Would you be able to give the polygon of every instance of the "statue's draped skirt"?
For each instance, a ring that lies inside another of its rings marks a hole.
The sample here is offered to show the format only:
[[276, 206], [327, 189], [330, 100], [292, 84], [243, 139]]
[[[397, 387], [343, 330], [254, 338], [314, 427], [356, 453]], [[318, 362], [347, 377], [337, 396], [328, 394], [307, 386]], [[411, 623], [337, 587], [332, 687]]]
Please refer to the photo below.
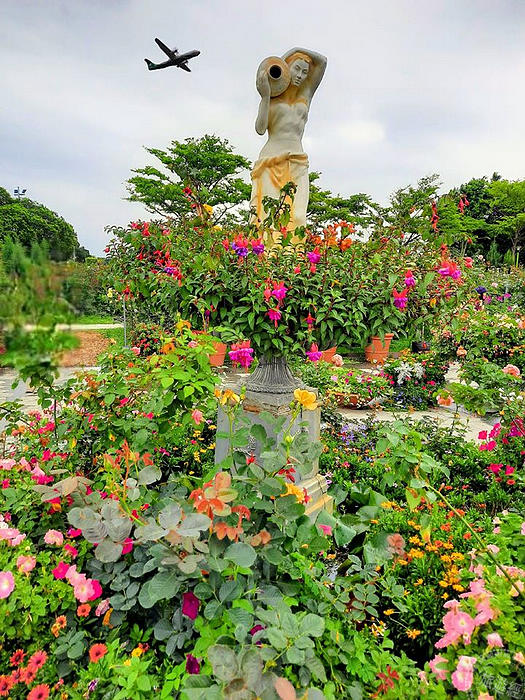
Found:
[[291, 208], [288, 229], [292, 230], [299, 226], [306, 226], [306, 211], [309, 197], [308, 158], [305, 153], [293, 153], [287, 152], [276, 156], [257, 160], [254, 165], [251, 175], [252, 181], [251, 206], [255, 211], [259, 223], [263, 222], [266, 216], [262, 203], [263, 197], [269, 196], [278, 200], [281, 188], [290, 181], [296, 183], [297, 189]]

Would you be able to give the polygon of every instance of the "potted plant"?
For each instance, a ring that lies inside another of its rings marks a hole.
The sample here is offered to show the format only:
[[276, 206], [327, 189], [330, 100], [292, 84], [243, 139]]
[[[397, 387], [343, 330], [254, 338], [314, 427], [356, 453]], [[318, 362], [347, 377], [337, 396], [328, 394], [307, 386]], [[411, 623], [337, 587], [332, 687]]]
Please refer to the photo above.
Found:
[[369, 372], [362, 372], [354, 370], [345, 370], [334, 374], [334, 380], [337, 376], [337, 379], [327, 391], [327, 395], [332, 398], [340, 407], [361, 408], [368, 408], [377, 406], [390, 399], [392, 392], [391, 387], [386, 378], [378, 374], [373, 374]]

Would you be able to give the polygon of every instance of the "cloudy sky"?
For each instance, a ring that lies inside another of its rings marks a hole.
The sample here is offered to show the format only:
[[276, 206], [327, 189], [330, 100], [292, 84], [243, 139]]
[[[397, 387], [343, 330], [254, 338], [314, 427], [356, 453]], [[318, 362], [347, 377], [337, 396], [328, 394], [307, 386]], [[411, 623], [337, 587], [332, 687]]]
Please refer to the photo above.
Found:
[[[124, 200], [130, 170], [149, 162], [142, 146], [164, 147], [171, 141], [212, 132], [229, 140], [238, 151], [254, 161], [265, 140], [253, 131], [258, 102], [254, 74], [261, 59], [296, 46], [311, 48], [329, 57], [326, 75], [312, 103], [304, 141], [311, 168], [322, 172], [321, 185], [341, 194], [365, 192], [384, 203], [392, 190], [438, 171], [446, 188], [496, 170], [509, 179], [525, 178], [525, 0], [263, 0], [2, 0], [0, 30], [0, 185], [11, 191], [18, 185], [27, 188], [29, 196], [62, 214], [76, 229], [81, 243], [99, 255], [108, 240], [103, 228], [145, 215], [140, 206]], [[192, 74], [174, 68], [149, 73], [142, 59], [162, 57], [153, 40], [155, 36], [182, 51], [197, 48], [203, 53], [191, 62]]]

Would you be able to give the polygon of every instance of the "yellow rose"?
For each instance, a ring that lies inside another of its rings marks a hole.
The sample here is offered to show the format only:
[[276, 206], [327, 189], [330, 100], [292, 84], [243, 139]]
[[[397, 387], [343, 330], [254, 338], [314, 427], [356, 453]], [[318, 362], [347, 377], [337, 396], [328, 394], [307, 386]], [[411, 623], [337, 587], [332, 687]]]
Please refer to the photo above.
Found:
[[213, 211], [213, 207], [207, 204], [204, 204], [203, 207], [206, 212], [211, 215]]
[[299, 403], [302, 407], [308, 410], [314, 410], [318, 408], [317, 399], [316, 395], [312, 392], [305, 390], [299, 389], [294, 390], [294, 397]]

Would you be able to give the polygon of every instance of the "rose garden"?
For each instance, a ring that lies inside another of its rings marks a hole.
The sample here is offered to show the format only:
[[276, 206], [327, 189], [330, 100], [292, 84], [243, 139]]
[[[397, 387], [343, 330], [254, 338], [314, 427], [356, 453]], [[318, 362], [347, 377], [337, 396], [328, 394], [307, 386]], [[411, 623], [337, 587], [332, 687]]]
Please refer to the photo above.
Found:
[[[29, 411], [16, 400], [0, 404], [1, 431], [0, 478], [0, 697], [37, 699], [56, 698], [308, 699], [375, 698], [520, 698], [525, 696], [525, 410], [525, 276], [519, 264], [519, 241], [524, 229], [523, 183], [479, 180], [439, 197], [433, 177], [397, 192], [387, 207], [379, 208], [363, 195], [342, 203], [311, 182], [306, 225], [292, 225], [301, 193], [293, 179], [262, 199], [258, 220], [235, 213], [248, 196], [237, 174], [247, 163], [214, 137], [176, 144], [170, 155], [192, 164], [172, 184], [155, 168], [138, 171], [130, 181], [131, 197], [147, 203], [155, 216], [112, 230], [105, 260], [88, 280], [89, 263], [78, 264], [85, 292], [94, 287], [99, 304], [116, 318], [124, 304], [129, 342], [110, 345], [95, 364], [64, 382], [55, 382], [60, 355], [73, 341], [55, 323], [67, 317], [52, 261], [27, 257], [12, 243], [4, 246], [1, 276], [3, 364], [16, 370], [38, 395], [39, 409]], [[467, 436], [464, 421], [481, 417], [484, 428]], [[507, 192], [521, 185], [521, 211]], [[483, 237], [488, 225], [494, 234], [491, 249]], [[493, 218], [478, 211], [492, 201]], [[495, 240], [507, 244], [498, 260]], [[165, 165], [169, 154], [156, 151]]]

